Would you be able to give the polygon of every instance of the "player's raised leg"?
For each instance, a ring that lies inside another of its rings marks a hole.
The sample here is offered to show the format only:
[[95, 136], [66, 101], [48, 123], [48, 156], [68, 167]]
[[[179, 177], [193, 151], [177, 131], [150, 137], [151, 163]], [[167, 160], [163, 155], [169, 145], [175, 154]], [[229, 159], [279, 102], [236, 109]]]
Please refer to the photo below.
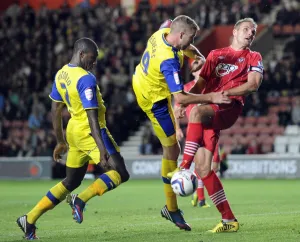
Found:
[[189, 169], [190, 166], [192, 162], [199, 147], [203, 146], [203, 136], [205, 125], [210, 125], [215, 113], [211, 106], [209, 105], [203, 105], [201, 106], [196, 106], [192, 109], [189, 120], [187, 131], [185, 146], [183, 157], [183, 161], [180, 165], [181, 168]]

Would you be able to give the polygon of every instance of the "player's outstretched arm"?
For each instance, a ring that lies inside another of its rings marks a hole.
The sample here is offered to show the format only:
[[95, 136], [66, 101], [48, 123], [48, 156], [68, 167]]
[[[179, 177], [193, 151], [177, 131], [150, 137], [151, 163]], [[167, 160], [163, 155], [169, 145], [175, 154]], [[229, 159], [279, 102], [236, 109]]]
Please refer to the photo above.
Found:
[[200, 94], [204, 88], [206, 83], [204, 79], [200, 76], [199, 76], [197, 81], [194, 85], [188, 92], [191, 93], [196, 94]]
[[100, 151], [101, 158], [100, 156], [101, 161], [107, 162], [109, 155], [106, 149], [101, 135], [101, 131], [100, 126], [98, 120], [98, 109], [86, 109], [87, 114], [90, 127], [92, 136], [94, 139]]
[[174, 96], [175, 101], [179, 104], [186, 106], [190, 104], [194, 104], [203, 103], [201, 104], [214, 103], [219, 104], [226, 103], [230, 103], [231, 101], [229, 98], [222, 93], [220, 92], [215, 92], [204, 94], [200, 94], [198, 95], [190, 93], [187, 93], [183, 91], [173, 94]]
[[186, 56], [192, 59], [194, 59], [193, 65], [192, 66], [191, 73], [199, 71], [205, 63], [205, 58], [201, 53], [194, 45], [190, 44], [190, 46], [185, 50], [183, 52]]
[[194, 45], [190, 44], [185, 50], [183, 50], [184, 55], [192, 59], [198, 59], [200, 58], [204, 60], [205, 62], [205, 58], [203, 54], [202, 56], [202, 54]]
[[52, 104], [51, 112], [52, 114], [52, 123], [54, 130], [57, 142], [57, 144], [54, 150], [53, 155], [53, 159], [56, 161], [60, 162], [63, 154], [67, 152], [68, 147], [63, 134], [62, 119], [62, 111], [65, 106], [66, 105], [62, 102], [57, 102], [53, 101]]
[[[185, 115], [180, 111], [178, 110], [180, 110], [180, 106], [175, 105], [174, 107], [175, 119], [176, 133], [176, 137], [178, 141], [181, 141], [184, 137], [183, 131], [182, 130], [180, 126], [179, 117], [180, 118], [181, 118]], [[180, 114], [176, 114], [176, 112], [179, 112], [177, 111], [181, 112]], [[178, 116], [179, 118], [177, 118]]]
[[247, 82], [237, 87], [224, 91], [224, 95], [233, 96], [245, 96], [254, 92], [257, 92], [261, 84], [263, 77], [261, 73], [257, 72], [251, 72], [248, 74], [248, 78]]

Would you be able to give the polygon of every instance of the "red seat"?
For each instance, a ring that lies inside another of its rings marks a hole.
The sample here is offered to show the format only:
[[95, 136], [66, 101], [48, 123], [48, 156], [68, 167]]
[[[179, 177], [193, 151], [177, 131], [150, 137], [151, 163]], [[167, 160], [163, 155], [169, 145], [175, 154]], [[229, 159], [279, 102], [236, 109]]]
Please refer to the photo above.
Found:
[[224, 152], [228, 154], [230, 154], [232, 149], [232, 146], [230, 145], [223, 145]]
[[276, 124], [277, 126], [279, 119], [279, 118], [277, 114], [271, 114], [269, 117], [271, 124], [272, 125]]
[[295, 100], [300, 100], [300, 96], [296, 96], [292, 97], [292, 103], [295, 103], [297, 101]]
[[244, 140], [245, 144], [249, 144], [250, 141], [254, 139], [256, 140], [257, 138], [257, 136], [253, 134], [249, 134], [245, 136]]
[[8, 120], [4, 120], [3, 125], [4, 128], [10, 128], [11, 126], [11, 122]]
[[268, 116], [262, 116], [258, 117], [257, 121], [257, 125], [262, 125], [260, 124], [266, 125], [270, 123], [270, 120]]
[[269, 139], [270, 136], [267, 134], [261, 134], [256, 138], [258, 139], [256, 139], [258, 143], [264, 143], [265, 141], [265, 140]]
[[278, 102], [278, 97], [270, 96], [271, 97], [267, 97], [266, 102], [269, 104], [277, 104]]
[[300, 34], [300, 24], [297, 24], [294, 29], [294, 33], [296, 34]]
[[282, 30], [281, 31], [282, 27], [279, 25], [274, 25], [273, 27], [273, 31], [274, 35], [280, 35]]
[[232, 126], [231, 128], [223, 130], [221, 132], [222, 135], [232, 135], [233, 131], [233, 130]]
[[273, 106], [269, 107], [269, 114], [273, 115], [271, 114], [277, 114], [279, 112], [280, 108], [279, 106]]
[[233, 135], [244, 135], [246, 133], [246, 129], [240, 126], [236, 126], [238, 127], [233, 127], [232, 134]]
[[263, 134], [268, 135], [272, 135], [274, 133], [273, 128], [272, 126], [267, 126], [263, 127], [264, 126], [260, 127], [259, 132], [260, 135], [265, 135]]
[[285, 128], [282, 126], [276, 126], [278, 127], [273, 126], [275, 127], [274, 130], [273, 134], [278, 135], [282, 135], [284, 132]]
[[246, 132], [247, 135], [253, 135], [257, 136], [257, 133], [258, 135], [260, 131], [260, 127], [258, 127], [254, 126], [254, 127], [247, 129]]
[[237, 124], [242, 125], [244, 124], [244, 118], [240, 116], [235, 123], [235, 125], [239, 125]]
[[283, 104], [289, 104], [291, 102], [291, 98], [290, 97], [282, 96], [284, 97], [279, 97], [279, 98], [278, 102], [280, 106]]
[[279, 112], [289, 112], [291, 108], [289, 104], [280, 104], [279, 108]]
[[283, 34], [288, 35], [294, 34], [294, 27], [291, 25], [284, 25], [282, 31]]
[[273, 148], [273, 144], [267, 144], [265, 143], [261, 145], [261, 150], [263, 154], [270, 153], [272, 152]]
[[257, 118], [252, 116], [248, 116], [250, 117], [245, 117], [244, 121], [244, 125], [252, 123], [250, 124], [256, 124], [257, 120]]

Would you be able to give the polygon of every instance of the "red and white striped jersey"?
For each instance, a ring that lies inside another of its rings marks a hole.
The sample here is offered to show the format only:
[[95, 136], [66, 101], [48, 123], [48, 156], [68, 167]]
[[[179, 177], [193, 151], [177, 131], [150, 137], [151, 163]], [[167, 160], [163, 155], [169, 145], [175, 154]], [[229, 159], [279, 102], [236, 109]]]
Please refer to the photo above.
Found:
[[[248, 72], [255, 71], [263, 74], [263, 69], [262, 58], [260, 53], [247, 49], [239, 51], [234, 50], [230, 47], [220, 49], [212, 50], [209, 54], [204, 65], [201, 70], [200, 75], [206, 82], [205, 88], [204, 88], [202, 93], [218, 92], [236, 87], [241, 85], [247, 82]], [[234, 98], [240, 101], [244, 104], [245, 97], [241, 96], [234, 96]]]

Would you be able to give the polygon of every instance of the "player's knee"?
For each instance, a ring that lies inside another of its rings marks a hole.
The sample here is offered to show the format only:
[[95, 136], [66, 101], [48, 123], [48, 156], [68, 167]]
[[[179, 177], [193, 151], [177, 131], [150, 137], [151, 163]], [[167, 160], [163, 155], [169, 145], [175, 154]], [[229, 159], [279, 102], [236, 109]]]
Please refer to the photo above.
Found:
[[112, 155], [112, 159], [111, 161], [113, 164], [112, 168], [113, 167], [115, 167], [115, 169], [119, 174], [121, 178], [121, 183], [123, 183], [129, 180], [130, 176], [129, 172], [127, 170], [124, 159], [121, 155], [122, 154], [119, 153]]
[[189, 120], [191, 122], [200, 122], [201, 120], [202, 115], [201, 108], [196, 106], [191, 110]]
[[67, 190], [71, 192], [72, 191], [79, 187], [81, 183], [81, 180], [72, 178], [66, 177], [62, 182], [64, 186], [65, 186]]
[[170, 146], [163, 146], [163, 157], [169, 160], [177, 160], [180, 153], [180, 147], [177, 141], [174, 145]]
[[208, 105], [205, 105], [201, 106], [197, 106], [193, 108], [190, 114], [189, 122], [200, 122], [206, 124], [206, 123], [210, 123], [212, 114], [209, 106]]
[[211, 165], [206, 163], [202, 163], [204, 164], [195, 164], [195, 167], [197, 171], [201, 178], [202, 178], [208, 175], [211, 170]]
[[121, 178], [121, 183], [123, 183], [129, 180], [130, 176], [129, 171], [128, 173], [127, 169], [123, 170], [122, 169], [119, 173]]

